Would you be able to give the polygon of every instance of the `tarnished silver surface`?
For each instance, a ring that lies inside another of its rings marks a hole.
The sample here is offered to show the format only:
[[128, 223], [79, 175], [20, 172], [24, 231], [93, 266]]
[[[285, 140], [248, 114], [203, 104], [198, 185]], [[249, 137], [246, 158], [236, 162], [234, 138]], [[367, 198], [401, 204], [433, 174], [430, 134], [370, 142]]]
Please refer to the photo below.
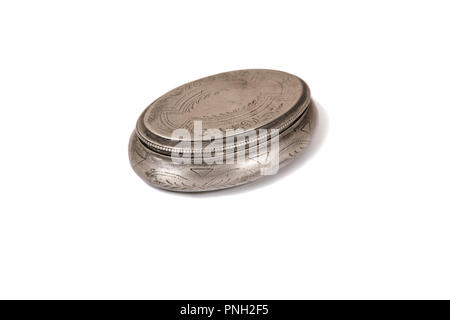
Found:
[[[272, 70], [263, 70], [256, 69], [234, 71], [211, 76], [188, 83], [165, 94], [146, 108], [138, 120], [136, 128], [131, 137], [129, 147], [129, 158], [134, 171], [145, 181], [151, 185], [172, 191], [193, 192], [207, 191], [227, 188], [253, 181], [261, 177], [261, 168], [266, 165], [267, 159], [249, 152], [249, 147], [262, 145], [265, 140], [259, 140], [260, 136], [254, 141], [246, 140], [244, 151], [245, 162], [238, 163], [208, 164], [204, 162], [199, 164], [189, 163], [183, 164], [174, 162], [171, 156], [176, 151], [190, 152], [193, 156], [205, 149], [211, 140], [203, 139], [189, 148], [179, 149], [177, 146], [180, 140], [171, 139], [173, 131], [181, 128], [190, 133], [190, 142], [197, 139], [194, 132], [194, 121], [201, 121], [203, 131], [210, 129], [218, 129], [224, 132], [228, 129], [242, 129], [243, 134], [260, 129], [279, 129], [279, 166], [283, 167], [287, 164], [309, 144], [315, 124], [316, 110], [310, 96], [309, 88], [301, 79], [288, 73]], [[240, 152], [236, 145], [227, 145], [224, 138], [223, 151]], [[269, 147], [267, 157], [275, 156]]]

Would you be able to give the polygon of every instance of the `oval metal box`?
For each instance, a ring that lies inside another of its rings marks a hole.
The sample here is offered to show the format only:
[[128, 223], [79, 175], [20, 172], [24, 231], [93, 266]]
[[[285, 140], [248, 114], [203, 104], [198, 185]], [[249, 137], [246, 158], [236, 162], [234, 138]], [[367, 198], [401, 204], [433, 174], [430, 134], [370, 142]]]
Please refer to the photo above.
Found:
[[298, 77], [281, 71], [258, 69], [227, 72], [207, 77], [183, 85], [170, 91], [156, 100], [146, 108], [139, 118], [129, 144], [129, 158], [134, 171], [148, 184], [165, 189], [183, 192], [200, 192], [228, 188], [253, 181], [265, 175], [274, 174], [298, 155], [310, 143], [315, 124], [316, 111], [307, 84]]

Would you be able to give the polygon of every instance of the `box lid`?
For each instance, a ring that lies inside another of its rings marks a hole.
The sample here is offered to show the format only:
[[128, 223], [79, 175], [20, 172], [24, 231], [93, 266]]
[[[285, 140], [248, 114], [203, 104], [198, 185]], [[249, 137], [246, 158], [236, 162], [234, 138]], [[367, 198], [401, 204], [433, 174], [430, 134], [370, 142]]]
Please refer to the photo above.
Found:
[[[310, 92], [306, 82], [291, 74], [275, 70], [253, 69], [227, 72], [207, 77], [182, 85], [170, 91], [156, 100], [145, 109], [138, 120], [136, 127], [136, 134], [145, 145], [157, 152], [170, 155], [174, 152], [202, 152], [211, 140], [211, 136], [203, 134], [209, 129], [217, 129], [224, 133], [224, 138], [235, 135], [247, 135], [251, 131], [261, 129], [278, 129], [280, 134], [305, 112], [310, 101]], [[188, 147], [178, 148], [180, 141], [190, 142]], [[262, 139], [266, 142], [267, 137], [259, 135], [254, 139]], [[223, 149], [230, 148], [229, 144], [223, 143]], [[256, 142], [247, 140], [242, 143], [248, 144]], [[181, 128], [185, 134], [179, 135]]]

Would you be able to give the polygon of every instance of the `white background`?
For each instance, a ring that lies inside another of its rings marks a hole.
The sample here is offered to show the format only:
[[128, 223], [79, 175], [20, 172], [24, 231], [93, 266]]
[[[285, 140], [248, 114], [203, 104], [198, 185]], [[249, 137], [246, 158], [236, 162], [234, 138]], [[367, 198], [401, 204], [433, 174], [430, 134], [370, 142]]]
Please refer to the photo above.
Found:
[[[450, 298], [450, 215], [449, 192], [450, 84], [449, 1], [276, 1], [3, 1], [0, 5], [0, 298], [208, 298], [290, 298]], [[139, 114], [153, 100], [178, 85], [210, 74], [244, 68], [270, 68], [294, 73], [307, 81], [320, 107], [320, 126], [312, 146], [304, 155], [278, 175], [246, 186], [214, 193], [190, 195], [161, 191], [148, 186], [135, 175], [128, 162], [127, 143]]]

